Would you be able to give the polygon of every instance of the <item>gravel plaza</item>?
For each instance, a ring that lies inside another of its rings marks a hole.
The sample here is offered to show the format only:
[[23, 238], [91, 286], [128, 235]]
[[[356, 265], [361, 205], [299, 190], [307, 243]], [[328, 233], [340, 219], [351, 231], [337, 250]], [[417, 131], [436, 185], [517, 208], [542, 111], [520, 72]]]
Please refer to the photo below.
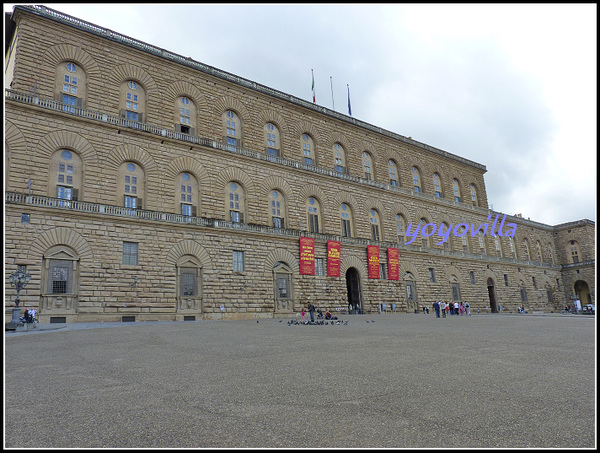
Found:
[[288, 325], [300, 317], [282, 319], [41, 325], [35, 332], [5, 332], [5, 448], [479, 448], [570, 448], [592, 449], [596, 447], [596, 316], [549, 314], [487, 314], [441, 318], [421, 313], [409, 314], [340, 315], [340, 324], [316, 325]]

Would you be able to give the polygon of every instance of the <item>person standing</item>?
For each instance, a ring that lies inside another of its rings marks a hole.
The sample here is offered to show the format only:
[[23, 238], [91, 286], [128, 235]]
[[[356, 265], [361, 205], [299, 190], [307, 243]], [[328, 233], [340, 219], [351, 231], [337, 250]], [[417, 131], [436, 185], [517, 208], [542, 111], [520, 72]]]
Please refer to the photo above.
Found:
[[459, 313], [459, 306], [458, 302], [454, 302], [454, 310], [453, 314], [458, 315]]
[[433, 306], [433, 308], [435, 312], [437, 318], [440, 318], [440, 306], [438, 302], [436, 301], [434, 301]]
[[310, 316], [311, 323], [312, 322], [314, 322], [314, 315], [315, 307], [310, 301], [308, 305], [308, 309]]
[[447, 308], [447, 304], [441, 300], [439, 301], [443, 319], [444, 318], [446, 318]]
[[469, 316], [471, 315], [470, 312], [470, 303], [469, 305], [468, 301], [465, 301], [464, 305], [465, 311], [468, 317]]

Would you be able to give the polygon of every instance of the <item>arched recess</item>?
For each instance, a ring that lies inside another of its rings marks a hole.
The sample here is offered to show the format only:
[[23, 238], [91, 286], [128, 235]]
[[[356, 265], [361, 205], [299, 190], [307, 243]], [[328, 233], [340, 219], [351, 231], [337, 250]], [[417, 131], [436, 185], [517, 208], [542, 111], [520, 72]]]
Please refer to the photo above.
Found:
[[150, 104], [151, 97], [155, 103], [159, 101], [159, 93], [157, 84], [149, 73], [140, 67], [129, 64], [123, 64], [112, 69], [109, 73], [108, 81], [110, 85], [116, 87], [113, 91], [117, 101], [115, 105], [119, 105], [118, 98], [118, 87], [124, 82], [128, 80], [133, 80], [139, 83], [141, 83], [148, 96], [148, 111], [152, 111], [153, 105]]
[[79, 257], [80, 261], [90, 267], [93, 260], [93, 254], [91, 248], [83, 236], [76, 231], [65, 227], [58, 227], [46, 231], [37, 237], [30, 246], [27, 252], [28, 261], [36, 262], [40, 262], [45, 252], [52, 247], [58, 245], [64, 245], [73, 249]]
[[178, 175], [185, 172], [189, 172], [197, 179], [199, 186], [199, 192], [197, 210], [198, 215], [201, 216], [203, 212], [202, 205], [203, 194], [211, 193], [214, 189], [211, 184], [211, 180], [206, 169], [204, 167], [200, 162], [193, 158], [184, 156], [171, 161], [165, 170], [165, 180], [171, 182], [175, 182]]
[[288, 265], [295, 274], [299, 274], [299, 262], [297, 258], [290, 252], [287, 250], [278, 248], [273, 250], [265, 257], [264, 264], [264, 270], [266, 274], [269, 274], [278, 262], [283, 262], [288, 264]]
[[27, 186], [27, 181], [28, 177], [31, 173], [24, 174], [19, 172], [20, 178], [10, 179], [11, 171], [12, 155], [21, 155], [23, 156], [30, 155], [25, 137], [21, 130], [10, 121], [5, 121], [5, 136], [4, 140], [6, 145], [5, 150], [5, 169], [4, 173], [5, 177], [5, 191], [23, 191]]
[[165, 259], [165, 263], [173, 268], [175, 273], [176, 299], [176, 312], [189, 315], [203, 312], [203, 282], [205, 274], [212, 268], [210, 256], [202, 246], [195, 241], [189, 240], [184, 240], [175, 244], [167, 253]]
[[157, 205], [161, 198], [157, 191], [157, 186], [156, 182], [160, 180], [160, 176], [158, 170], [158, 166], [150, 153], [138, 146], [128, 144], [124, 144], [113, 149], [106, 160], [106, 167], [113, 171], [103, 173], [110, 185], [110, 189], [115, 195], [115, 204], [120, 206], [121, 202], [117, 189], [117, 181], [119, 168], [124, 162], [131, 161], [140, 165], [144, 171], [146, 192], [145, 196], [147, 200], [145, 204], [146, 209], [155, 210], [160, 209]]
[[[84, 238], [77, 232], [69, 228], [59, 227], [44, 232], [35, 239], [27, 251], [27, 258], [29, 262], [39, 263], [40, 269], [39, 291], [40, 297], [39, 305], [40, 315], [52, 314], [59, 315], [73, 315], [78, 314], [80, 278], [82, 271], [89, 272], [92, 267], [93, 257], [92, 249]], [[65, 287], [60, 287], [61, 283]]]
[[[48, 163], [44, 169], [46, 173], [49, 171], [50, 160], [53, 153], [61, 149], [66, 149], [76, 153], [80, 156], [83, 162], [82, 177], [84, 191], [80, 192], [79, 200], [86, 200], [86, 194], [92, 193], [91, 187], [96, 183], [85, 176], [89, 168], [99, 168], [99, 162], [96, 150], [90, 142], [85, 138], [77, 133], [62, 130], [49, 133], [42, 138], [34, 147], [36, 151], [43, 160]], [[49, 178], [47, 177], [42, 180], [39, 178], [38, 183], [43, 185], [43, 193], [48, 193], [48, 188]]]
[[295, 289], [294, 276], [299, 273], [299, 263], [295, 256], [290, 252], [284, 249], [275, 249], [269, 253], [265, 259], [265, 278], [272, 278], [273, 298], [273, 307], [274, 313], [282, 314], [283, 313], [293, 313], [295, 306]]
[[321, 208], [321, 217], [320, 221], [323, 228], [319, 231], [322, 233], [326, 233], [333, 230], [331, 228], [331, 216], [329, 215], [330, 211], [326, 211], [331, 205], [325, 193], [318, 185], [310, 183], [312, 184], [304, 185], [298, 193], [297, 206], [300, 222], [300, 229], [304, 229], [308, 230], [306, 216], [305, 204], [310, 197], [316, 198], [320, 204]]
[[[103, 98], [98, 93], [102, 83], [104, 73], [93, 57], [89, 54], [80, 46], [63, 43], [48, 48], [41, 59], [50, 67], [57, 68], [60, 63], [67, 62], [72, 62], [78, 65], [85, 71], [87, 80], [87, 89], [88, 97], [86, 105], [89, 107], [95, 108], [94, 104], [90, 105], [90, 101]], [[37, 80], [39, 92], [45, 92], [52, 93], [54, 90], [54, 77], [42, 77]]]

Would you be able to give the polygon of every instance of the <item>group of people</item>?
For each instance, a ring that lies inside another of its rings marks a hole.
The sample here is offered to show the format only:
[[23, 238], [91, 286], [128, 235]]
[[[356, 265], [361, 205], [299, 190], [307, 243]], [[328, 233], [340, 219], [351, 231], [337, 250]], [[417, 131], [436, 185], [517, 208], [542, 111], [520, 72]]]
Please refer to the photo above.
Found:
[[[433, 308], [436, 314], [436, 317], [445, 317], [448, 315], [465, 315], [470, 316], [470, 304], [467, 302], [462, 303], [456, 302], [448, 304], [441, 300], [433, 302]], [[428, 305], [427, 307], [426, 312], [429, 313]]]
[[36, 310], [33, 308], [29, 309], [26, 309], [23, 317], [25, 322], [28, 323], [32, 323], [36, 320], [35, 316], [36, 314]]
[[[309, 301], [307, 309], [310, 316], [310, 322], [313, 323], [315, 322], [314, 314], [316, 310], [319, 319], [334, 320], [338, 320], [337, 316], [332, 315], [332, 313], [327, 309], [324, 315], [320, 308], [317, 308]], [[305, 316], [307, 312], [303, 306], [301, 313], [302, 323], [306, 323]]]

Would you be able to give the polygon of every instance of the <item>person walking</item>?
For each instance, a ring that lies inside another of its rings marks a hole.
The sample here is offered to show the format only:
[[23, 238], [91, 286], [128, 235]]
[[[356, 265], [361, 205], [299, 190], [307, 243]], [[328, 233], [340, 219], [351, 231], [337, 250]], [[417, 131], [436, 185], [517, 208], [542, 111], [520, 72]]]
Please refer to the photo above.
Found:
[[306, 314], [304, 307], [303, 307], [301, 311], [302, 324], [303, 323], [305, 323], [305, 312]]
[[440, 302], [441, 313], [443, 318], [446, 318], [447, 306], [448, 305], [441, 300], [440, 300], [439, 304]]
[[435, 312], [437, 318], [440, 318], [440, 306], [439, 302], [435, 301], [434, 300], [433, 307], [433, 308]]
[[468, 316], [472, 315], [470, 313], [470, 303], [469, 305], [468, 301], [465, 301], [464, 306], [467, 317]]

